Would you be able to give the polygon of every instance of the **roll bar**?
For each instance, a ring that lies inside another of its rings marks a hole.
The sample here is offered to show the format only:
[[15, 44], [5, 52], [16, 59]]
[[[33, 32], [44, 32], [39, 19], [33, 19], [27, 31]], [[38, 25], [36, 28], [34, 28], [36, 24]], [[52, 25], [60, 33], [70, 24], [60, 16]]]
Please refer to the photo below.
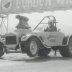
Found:
[[34, 31], [41, 23], [45, 18], [48, 18], [50, 20], [51, 17], [53, 17], [53, 21], [54, 21], [56, 27], [56, 22], [57, 24], [56, 19], [54, 16], [50, 15], [51, 16], [45, 16], [38, 24], [33, 30]]

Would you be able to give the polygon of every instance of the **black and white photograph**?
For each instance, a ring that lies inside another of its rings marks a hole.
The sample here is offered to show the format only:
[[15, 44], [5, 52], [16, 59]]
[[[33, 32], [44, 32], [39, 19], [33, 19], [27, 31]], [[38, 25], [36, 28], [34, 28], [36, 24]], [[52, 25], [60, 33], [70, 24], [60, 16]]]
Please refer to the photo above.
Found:
[[72, 72], [72, 0], [0, 0], [0, 72]]

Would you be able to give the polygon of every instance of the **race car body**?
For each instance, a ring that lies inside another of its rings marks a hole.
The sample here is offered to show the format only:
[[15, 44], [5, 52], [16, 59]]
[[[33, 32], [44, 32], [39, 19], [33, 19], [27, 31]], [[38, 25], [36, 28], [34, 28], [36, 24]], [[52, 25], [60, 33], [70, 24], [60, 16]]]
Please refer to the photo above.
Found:
[[[55, 17], [54, 16], [47, 16], [45, 17], [44, 17], [34, 29], [33, 31], [27, 34], [24, 34], [21, 38], [21, 47], [22, 53], [26, 53], [31, 57], [33, 57], [37, 55], [40, 56], [47, 56], [49, 53], [51, 49], [56, 50], [54, 51], [59, 50], [61, 54], [61, 55], [66, 57], [71, 56], [72, 56], [72, 47], [70, 43], [72, 43], [70, 40], [71, 40], [72, 36], [65, 36], [65, 34], [63, 33], [57, 28], [56, 23], [57, 23]], [[47, 23], [45, 22], [44, 24], [44, 19], [47, 18], [48, 18], [48, 22]], [[54, 19], [51, 21], [50, 17], [51, 19], [51, 17]]]

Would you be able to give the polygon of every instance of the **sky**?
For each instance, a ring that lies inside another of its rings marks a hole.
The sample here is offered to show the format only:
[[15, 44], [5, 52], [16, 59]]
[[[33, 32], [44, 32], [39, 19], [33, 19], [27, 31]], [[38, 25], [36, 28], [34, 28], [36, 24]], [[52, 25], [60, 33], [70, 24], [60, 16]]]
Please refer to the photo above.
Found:
[[[43, 17], [47, 16], [52, 15], [56, 17], [56, 21], [58, 22], [57, 25], [58, 29], [61, 29], [62, 32], [66, 34], [72, 34], [72, 11], [70, 10], [66, 10], [68, 11], [57, 11], [51, 12], [49, 11], [41, 13], [29, 13], [21, 14], [19, 15], [25, 16], [29, 18], [29, 21], [28, 22], [32, 29], [40, 22]], [[16, 28], [14, 27], [18, 24], [18, 20], [14, 17], [17, 15], [13, 14], [10, 14], [12, 15], [9, 15], [8, 23], [9, 27], [8, 25], [8, 30], [9, 32], [13, 32]]]

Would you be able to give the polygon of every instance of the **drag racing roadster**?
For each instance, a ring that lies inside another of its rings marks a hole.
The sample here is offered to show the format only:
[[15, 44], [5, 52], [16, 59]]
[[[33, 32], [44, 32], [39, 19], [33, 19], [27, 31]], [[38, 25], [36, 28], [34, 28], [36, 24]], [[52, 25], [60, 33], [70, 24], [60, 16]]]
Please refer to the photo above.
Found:
[[60, 54], [64, 57], [71, 57], [72, 55], [72, 36], [65, 36], [65, 34], [60, 31], [61, 30], [57, 28], [57, 24], [56, 19], [54, 16], [45, 16], [34, 29], [32, 32], [22, 36], [21, 39], [21, 47], [22, 53], [27, 53], [27, 55], [31, 57], [40, 56], [46, 56], [50, 53], [51, 49], [55, 50], [59, 50]]

